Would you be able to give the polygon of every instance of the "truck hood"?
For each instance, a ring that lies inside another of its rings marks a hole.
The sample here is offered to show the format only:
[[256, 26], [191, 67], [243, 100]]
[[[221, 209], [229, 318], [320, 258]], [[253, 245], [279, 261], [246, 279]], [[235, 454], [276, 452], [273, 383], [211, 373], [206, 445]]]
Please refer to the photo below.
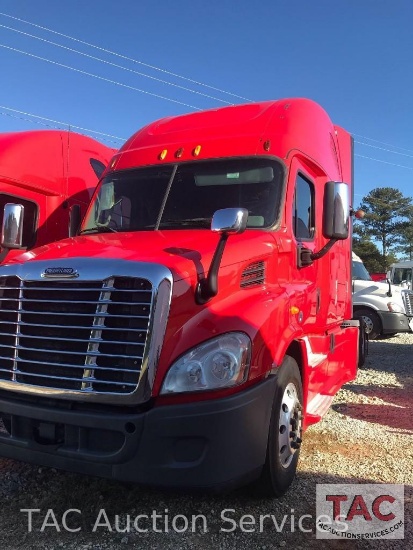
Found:
[[[79, 258], [108, 259], [161, 264], [169, 268], [175, 281], [187, 278], [197, 274], [207, 273], [220, 236], [208, 230], [169, 230], [163, 231], [129, 232], [97, 234], [71, 238], [34, 249], [15, 257], [8, 265], [25, 262], [55, 260], [67, 260]], [[275, 250], [276, 245], [273, 234], [261, 231], [247, 230], [244, 234], [231, 236], [228, 240], [222, 260], [221, 267], [227, 266], [247, 261], [252, 262], [256, 258], [261, 258], [270, 254]]]
[[353, 300], [357, 301], [358, 298], [369, 296], [374, 296], [377, 298], [384, 298], [390, 301], [399, 303], [403, 303], [402, 299], [401, 290], [398, 286], [391, 285], [391, 291], [392, 297], [389, 297], [387, 294], [389, 290], [389, 283], [371, 281], [365, 280], [359, 280], [355, 279], [357, 280], [353, 280]]

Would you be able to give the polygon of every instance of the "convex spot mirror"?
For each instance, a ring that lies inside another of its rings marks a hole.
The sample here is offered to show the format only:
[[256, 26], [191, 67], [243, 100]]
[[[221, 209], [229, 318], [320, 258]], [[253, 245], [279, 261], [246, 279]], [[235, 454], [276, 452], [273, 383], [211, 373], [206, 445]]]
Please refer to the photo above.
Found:
[[4, 211], [1, 238], [1, 247], [8, 249], [18, 249], [22, 247], [23, 233], [24, 206], [20, 204], [8, 203], [4, 205]]

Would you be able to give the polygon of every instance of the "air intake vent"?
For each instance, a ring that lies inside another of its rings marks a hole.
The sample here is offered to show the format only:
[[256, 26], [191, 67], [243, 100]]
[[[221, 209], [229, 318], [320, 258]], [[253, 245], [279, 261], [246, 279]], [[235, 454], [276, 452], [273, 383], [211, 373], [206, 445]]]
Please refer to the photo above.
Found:
[[241, 276], [241, 282], [240, 284], [241, 288], [248, 288], [254, 286], [258, 286], [264, 284], [265, 280], [265, 264], [262, 260], [251, 264], [244, 270]]

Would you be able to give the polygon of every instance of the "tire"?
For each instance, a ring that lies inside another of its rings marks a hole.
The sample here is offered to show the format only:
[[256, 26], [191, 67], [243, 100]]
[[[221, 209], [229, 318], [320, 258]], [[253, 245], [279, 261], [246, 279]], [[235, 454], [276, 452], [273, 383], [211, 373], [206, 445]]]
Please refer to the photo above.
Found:
[[379, 337], [382, 331], [381, 322], [379, 317], [373, 310], [367, 309], [360, 309], [354, 312], [354, 318], [360, 321], [364, 321], [366, 327], [366, 331], [369, 340], [373, 340]]
[[255, 484], [255, 491], [259, 496], [274, 497], [280, 497], [288, 490], [295, 476], [300, 450], [302, 431], [302, 408], [303, 396], [301, 376], [296, 362], [291, 356], [286, 356], [277, 374], [277, 381], [269, 430], [266, 459], [261, 476]]

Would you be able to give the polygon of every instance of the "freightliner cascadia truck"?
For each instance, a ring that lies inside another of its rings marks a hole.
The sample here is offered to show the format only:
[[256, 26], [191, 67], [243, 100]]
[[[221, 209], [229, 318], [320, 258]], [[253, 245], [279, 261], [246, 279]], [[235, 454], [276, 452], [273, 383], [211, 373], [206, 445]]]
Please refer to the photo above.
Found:
[[6, 223], [10, 215], [14, 219], [21, 216], [24, 210], [24, 224], [19, 225], [20, 235], [16, 246], [17, 228], [9, 235], [14, 239], [12, 243], [3, 241], [1, 245], [0, 262], [4, 262], [26, 250], [69, 236], [70, 219], [73, 214], [73, 223], [85, 212], [100, 176], [110, 160], [114, 150], [89, 137], [72, 132], [57, 130], [41, 130], [4, 133], [0, 133], [0, 226]]
[[310, 99], [287, 99], [227, 107], [158, 120], [136, 132], [113, 157], [99, 184], [76, 235], [22, 254], [0, 268], [0, 414], [4, 428], [0, 436], [0, 456], [130, 482], [162, 486], [218, 490], [252, 482], [264, 494], [280, 496], [293, 481], [305, 428], [321, 420], [341, 386], [354, 378], [365, 354], [365, 337], [352, 313], [351, 226], [353, 182], [352, 137], [332, 122], [324, 110]]

